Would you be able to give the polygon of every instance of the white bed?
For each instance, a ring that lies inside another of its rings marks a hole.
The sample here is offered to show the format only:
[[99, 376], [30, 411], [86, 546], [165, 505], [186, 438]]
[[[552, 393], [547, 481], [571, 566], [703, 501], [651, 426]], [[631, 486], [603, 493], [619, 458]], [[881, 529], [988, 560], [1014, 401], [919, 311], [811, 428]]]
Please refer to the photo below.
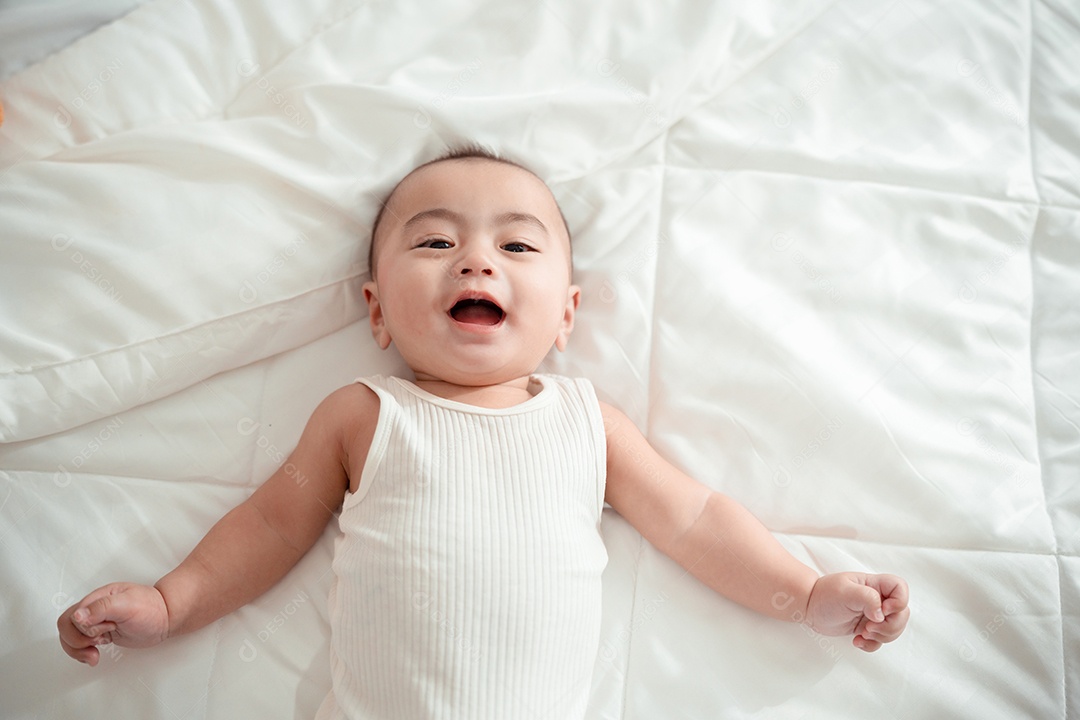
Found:
[[735, 8], [687, 2], [662, 10], [645, 0], [605, 3], [254, 2], [151, 0], [0, 82], [0, 442], [0, 716], [7, 718], [310, 718], [330, 685], [326, 601], [334, 526], [278, 587], [212, 626], [148, 650], [108, 649], [93, 669], [61, 653], [54, 620], [66, 606], [107, 581], [155, 582], [281, 463], [319, 400], [356, 376], [403, 370], [400, 359], [371, 342], [359, 288], [366, 276], [368, 232], [380, 197], [408, 170], [454, 144], [475, 140], [528, 165], [549, 180], [571, 225], [583, 304], [568, 352], [551, 356], [542, 370], [591, 377], [601, 397], [621, 407], [677, 466], [747, 505], [797, 556], [819, 569], [895, 572], [910, 581], [913, 613], [906, 635], [873, 655], [744, 610], [717, 596], [652, 548], [609, 508], [605, 510], [604, 634], [593, 680], [590, 718], [1080, 718], [1080, 85], [1080, 11], [1064, 2], [765, 2]]

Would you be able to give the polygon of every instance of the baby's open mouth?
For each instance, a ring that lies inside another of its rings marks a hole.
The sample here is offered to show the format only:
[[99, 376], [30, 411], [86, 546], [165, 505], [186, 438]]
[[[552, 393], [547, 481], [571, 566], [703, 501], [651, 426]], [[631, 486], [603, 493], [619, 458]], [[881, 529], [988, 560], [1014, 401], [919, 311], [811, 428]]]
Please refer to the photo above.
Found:
[[459, 300], [449, 311], [452, 318], [459, 322], [471, 324], [486, 325], [496, 325], [504, 318], [504, 311], [492, 301], [479, 298]]

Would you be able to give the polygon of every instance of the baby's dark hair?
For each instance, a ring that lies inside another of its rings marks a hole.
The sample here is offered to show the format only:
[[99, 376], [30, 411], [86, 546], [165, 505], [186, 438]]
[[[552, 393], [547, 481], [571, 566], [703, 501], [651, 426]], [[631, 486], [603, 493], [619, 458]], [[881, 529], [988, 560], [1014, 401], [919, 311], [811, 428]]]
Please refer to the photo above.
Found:
[[[510, 165], [528, 172], [542, 181], [546, 187], [546, 182], [530, 169], [516, 162], [500, 156], [493, 151], [477, 143], [470, 143], [450, 147], [445, 153], [434, 159], [417, 166], [398, 182], [382, 201], [372, 226], [369, 245], [368, 264], [369, 270], [374, 280], [374, 260], [375, 238], [377, 230], [389, 202], [400, 185], [406, 177], [427, 166], [446, 161], [462, 159], [481, 159]], [[569, 240], [571, 236], [568, 224], [556, 199], [556, 205]]]

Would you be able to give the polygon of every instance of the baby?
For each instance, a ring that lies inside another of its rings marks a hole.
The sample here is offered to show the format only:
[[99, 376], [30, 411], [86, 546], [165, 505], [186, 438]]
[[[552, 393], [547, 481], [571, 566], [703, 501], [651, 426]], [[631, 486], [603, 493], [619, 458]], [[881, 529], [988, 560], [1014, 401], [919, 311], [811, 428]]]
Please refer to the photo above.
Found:
[[482, 150], [466, 148], [416, 168], [394, 188], [374, 222], [370, 263], [372, 280], [363, 286], [373, 337], [383, 350], [393, 343], [415, 377], [367, 377], [334, 391], [315, 409], [290, 459], [245, 501], [224, 516], [178, 567], [151, 586], [115, 582], [91, 592], [57, 619], [61, 645], [72, 658], [96, 666], [103, 643], [139, 649], [202, 627], [262, 595], [296, 564], [338, 514], [330, 597], [332, 688], [317, 718], [581, 718], [585, 714], [600, 637], [602, 572], [607, 560], [599, 525], [605, 500], [655, 546], [711, 588], [743, 606], [781, 620], [800, 621], [824, 635], [853, 635], [853, 645], [869, 653], [902, 634], [909, 618], [907, 585], [900, 577], [849, 572], [821, 576], [792, 557], [760, 522], [734, 500], [694, 480], [660, 457], [625, 414], [598, 399], [589, 381], [535, 373], [552, 346], [565, 349], [582, 293], [572, 282], [570, 236], [564, 217], [547, 185], [529, 170]]

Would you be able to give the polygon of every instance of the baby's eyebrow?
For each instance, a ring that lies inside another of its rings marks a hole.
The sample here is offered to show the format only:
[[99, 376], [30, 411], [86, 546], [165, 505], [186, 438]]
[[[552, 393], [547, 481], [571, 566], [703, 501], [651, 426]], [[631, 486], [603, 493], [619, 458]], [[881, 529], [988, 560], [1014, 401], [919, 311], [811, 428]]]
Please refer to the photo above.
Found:
[[535, 226], [546, 234], [548, 234], [548, 229], [540, 219], [534, 215], [523, 212], [515, 212], [511, 211], [499, 215], [495, 217], [495, 224], [502, 225], [520, 223], [530, 224]]
[[404, 223], [403, 229], [407, 230], [426, 219], [432, 218], [449, 220], [459, 224], [463, 224], [465, 220], [464, 216], [451, 210], [444, 208], [434, 208], [417, 213]]
[[[433, 208], [417, 213], [404, 223], [403, 229], [407, 230], [426, 219], [434, 218], [448, 220], [461, 225], [466, 223], [466, 218], [461, 214], [446, 208]], [[533, 225], [548, 235], [547, 226], [539, 218], [532, 214], [518, 211], [508, 211], [495, 216], [493, 220], [496, 225], [504, 225], [522, 223]]]

